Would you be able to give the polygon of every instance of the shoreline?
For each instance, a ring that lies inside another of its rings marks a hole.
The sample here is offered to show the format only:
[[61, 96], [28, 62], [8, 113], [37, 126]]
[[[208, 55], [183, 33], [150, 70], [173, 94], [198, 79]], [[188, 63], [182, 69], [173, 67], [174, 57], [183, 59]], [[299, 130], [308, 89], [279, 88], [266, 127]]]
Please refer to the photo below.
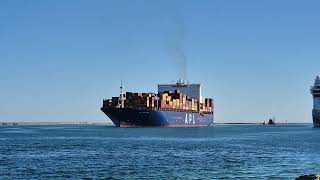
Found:
[[[32, 126], [30, 125], [37, 126], [42, 126], [59, 125], [91, 125], [110, 126], [114, 126], [114, 124], [112, 123], [108, 123], [90, 122], [0, 122], [0, 127], [3, 126]], [[215, 123], [210, 126], [221, 125], [264, 125], [261, 123]], [[304, 123], [300, 122], [302, 123], [278, 123], [275, 125], [310, 125], [308, 124], [312, 125], [312, 123]]]
[[109, 126], [113, 126], [113, 124], [111, 123], [106, 123], [84, 122], [0, 122], [0, 126], [28, 126], [32, 125], [37, 126], [42, 126], [59, 125], [98, 125]]

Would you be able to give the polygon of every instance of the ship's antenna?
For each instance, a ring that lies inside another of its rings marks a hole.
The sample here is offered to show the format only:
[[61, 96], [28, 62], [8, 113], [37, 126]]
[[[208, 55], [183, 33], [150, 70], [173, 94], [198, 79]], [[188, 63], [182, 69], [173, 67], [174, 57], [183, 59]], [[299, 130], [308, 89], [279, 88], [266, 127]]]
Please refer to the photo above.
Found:
[[124, 98], [123, 87], [123, 83], [121, 80], [120, 89], [120, 94], [118, 102], [118, 108], [124, 108]]

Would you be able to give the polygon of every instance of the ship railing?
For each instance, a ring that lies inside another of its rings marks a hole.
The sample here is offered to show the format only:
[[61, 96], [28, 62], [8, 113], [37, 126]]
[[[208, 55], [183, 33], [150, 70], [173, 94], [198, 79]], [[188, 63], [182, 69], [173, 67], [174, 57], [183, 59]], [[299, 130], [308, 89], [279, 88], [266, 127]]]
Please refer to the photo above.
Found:
[[160, 108], [157, 110], [166, 111], [176, 111], [181, 112], [194, 113], [198, 113], [209, 114], [213, 114], [213, 111], [209, 112], [211, 111], [201, 111], [189, 110], [179, 109], [165, 108]]

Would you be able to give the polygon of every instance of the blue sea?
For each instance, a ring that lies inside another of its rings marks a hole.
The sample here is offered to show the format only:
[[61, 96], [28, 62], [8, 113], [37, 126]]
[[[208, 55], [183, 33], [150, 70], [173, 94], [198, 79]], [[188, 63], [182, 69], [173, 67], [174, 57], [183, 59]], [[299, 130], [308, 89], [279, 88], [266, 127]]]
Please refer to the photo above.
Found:
[[278, 125], [274, 126], [252, 125], [217, 125], [207, 128], [118, 128], [99, 125], [68, 125], [34, 126], [0, 126], [0, 179], [293, 179], [299, 175], [320, 173], [320, 129], [312, 128], [312, 124], [302, 124], [300, 125]]

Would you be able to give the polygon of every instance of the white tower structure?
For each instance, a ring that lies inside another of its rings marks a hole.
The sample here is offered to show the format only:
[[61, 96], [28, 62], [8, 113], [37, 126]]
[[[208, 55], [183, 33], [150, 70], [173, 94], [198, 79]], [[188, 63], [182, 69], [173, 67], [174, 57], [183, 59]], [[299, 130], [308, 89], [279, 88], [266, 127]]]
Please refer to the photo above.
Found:
[[314, 83], [314, 86], [311, 86], [311, 87], [310, 91], [313, 96], [313, 108], [312, 112], [313, 120], [314, 127], [320, 127], [320, 77], [318, 76], [317, 76]]

